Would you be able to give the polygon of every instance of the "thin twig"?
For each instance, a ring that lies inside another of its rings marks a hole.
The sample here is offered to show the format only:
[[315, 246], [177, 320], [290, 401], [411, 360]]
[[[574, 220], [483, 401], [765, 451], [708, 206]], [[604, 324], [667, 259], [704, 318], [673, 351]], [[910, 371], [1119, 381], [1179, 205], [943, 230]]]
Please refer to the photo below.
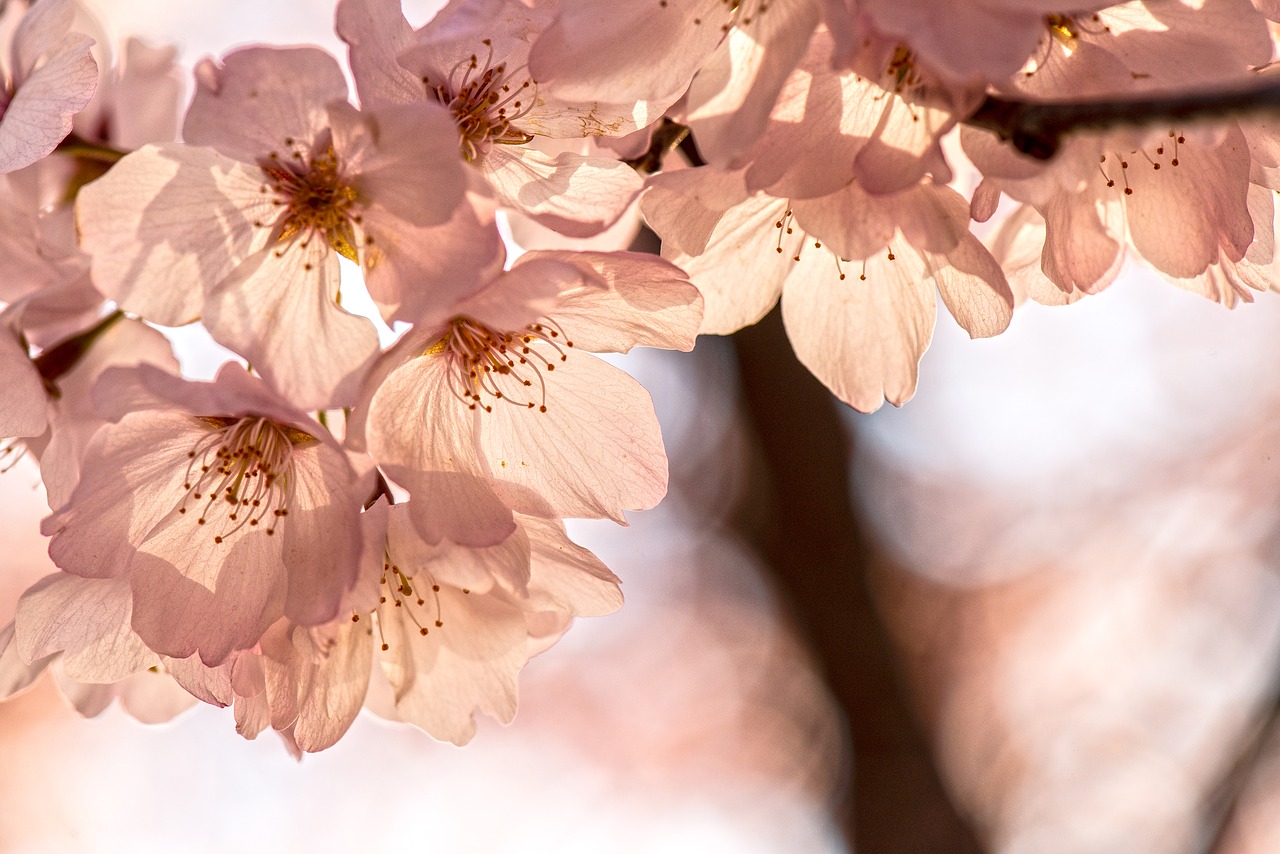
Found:
[[992, 131], [1023, 153], [1042, 160], [1053, 158], [1068, 134], [1082, 131], [1169, 124], [1179, 125], [1193, 120], [1218, 119], [1254, 114], [1280, 112], [1280, 77], [1269, 76], [1253, 86], [1221, 90], [1090, 101], [1037, 102], [988, 96], [973, 115], [964, 120], [964, 124]]
[[665, 117], [653, 132], [648, 149], [639, 156], [624, 161], [642, 175], [653, 174], [661, 170], [666, 157], [689, 137], [690, 128]]
[[59, 153], [86, 160], [107, 164], [113, 164], [123, 158], [128, 152], [105, 144], [86, 140], [73, 133], [62, 140], [55, 150]]

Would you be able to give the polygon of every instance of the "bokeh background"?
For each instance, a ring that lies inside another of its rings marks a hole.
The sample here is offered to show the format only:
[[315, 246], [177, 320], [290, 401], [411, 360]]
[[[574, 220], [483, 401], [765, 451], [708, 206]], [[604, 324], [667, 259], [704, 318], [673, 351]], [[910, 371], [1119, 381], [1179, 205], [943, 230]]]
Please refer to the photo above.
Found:
[[[653, 392], [671, 457], [672, 493], [659, 509], [634, 516], [630, 528], [581, 523], [570, 530], [623, 578], [627, 604], [614, 616], [580, 621], [559, 645], [530, 663], [521, 681], [521, 711], [509, 728], [484, 721], [470, 747], [440, 745], [418, 731], [363, 715], [337, 747], [295, 762], [270, 731], [251, 743], [237, 737], [230, 712], [201, 706], [162, 726], [143, 726], [113, 707], [91, 721], [78, 718], [47, 679], [0, 710], [0, 852], [426, 850], [452, 852], [923, 852], [1272, 852], [1280, 849], [1280, 734], [1273, 732], [1280, 647], [1280, 588], [1275, 569], [1280, 530], [1280, 296], [1229, 312], [1134, 268], [1105, 293], [1066, 308], [1023, 307], [999, 339], [972, 342], [944, 314], [922, 367], [920, 393], [905, 407], [863, 416], [839, 406], [794, 363], [775, 316], [731, 339], [705, 339], [692, 354], [640, 352], [618, 360]], [[184, 63], [246, 43], [319, 44], [337, 52], [330, 0], [236, 0], [199, 4], [154, 0], [92, 0], [110, 33], [177, 45]], [[23, 462], [0, 479], [0, 624], [25, 586], [51, 569], [37, 525], [47, 511], [34, 468]], [[192, 375], [208, 376], [215, 353], [197, 335], [175, 337]], [[426, 21], [432, 3], [406, 2], [411, 21]]]

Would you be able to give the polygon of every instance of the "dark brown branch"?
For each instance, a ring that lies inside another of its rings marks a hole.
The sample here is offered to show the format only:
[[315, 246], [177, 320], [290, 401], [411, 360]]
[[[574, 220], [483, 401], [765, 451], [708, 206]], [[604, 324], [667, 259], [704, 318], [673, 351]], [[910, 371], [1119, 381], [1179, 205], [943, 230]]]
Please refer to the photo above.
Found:
[[988, 96], [974, 114], [964, 120], [965, 124], [994, 132], [1024, 154], [1043, 160], [1053, 157], [1069, 134], [1081, 131], [1157, 125], [1181, 125], [1191, 121], [1235, 117], [1252, 114], [1280, 112], [1280, 80], [1279, 76], [1264, 78], [1253, 86], [1223, 90], [1090, 101], [1053, 102], [1034, 102]]
[[664, 117], [652, 134], [649, 147], [645, 152], [637, 157], [623, 161], [643, 175], [651, 174], [661, 171], [665, 158], [677, 148], [682, 147], [682, 143], [689, 138], [690, 129], [686, 126]]
[[95, 325], [44, 350], [40, 355], [32, 360], [48, 391], [54, 398], [60, 395], [56, 382], [76, 366], [97, 340], [123, 317], [121, 310], [114, 310], [99, 320]]

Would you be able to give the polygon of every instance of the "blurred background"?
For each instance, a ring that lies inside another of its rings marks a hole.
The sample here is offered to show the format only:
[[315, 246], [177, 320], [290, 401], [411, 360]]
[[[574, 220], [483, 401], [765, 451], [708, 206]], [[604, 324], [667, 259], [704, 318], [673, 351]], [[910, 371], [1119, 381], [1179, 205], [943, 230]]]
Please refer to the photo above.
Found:
[[[776, 316], [729, 339], [704, 339], [691, 355], [641, 351], [618, 361], [653, 392], [671, 460], [672, 492], [658, 510], [634, 515], [630, 528], [584, 522], [569, 530], [623, 578], [627, 603], [617, 615], [583, 621], [524, 671], [517, 721], [505, 728], [485, 720], [468, 748], [437, 744], [419, 731], [363, 715], [335, 748], [295, 762], [270, 731], [251, 743], [237, 737], [229, 710], [199, 707], [162, 726], [142, 726], [113, 706], [92, 721], [78, 718], [46, 678], [0, 711], [0, 852], [412, 849], [457, 852], [1233, 852], [1280, 851], [1280, 733], [1274, 724], [1280, 647], [1280, 588], [1274, 568], [1279, 534], [1280, 296], [1229, 312], [1134, 268], [1107, 292], [1066, 308], [1022, 307], [1004, 336], [972, 342], [944, 313], [911, 403], [864, 417], [838, 404], [793, 360]], [[178, 45], [183, 63], [248, 42], [320, 44], [340, 54], [329, 0], [181, 4], [162, 0], [93, 0], [113, 34]], [[5, 475], [0, 500], [0, 624], [24, 588], [51, 569], [37, 525], [47, 510], [34, 468], [24, 462]], [[192, 336], [177, 338], [193, 375], [208, 376], [210, 351]], [[411, 22], [426, 21], [432, 3], [406, 2]]]

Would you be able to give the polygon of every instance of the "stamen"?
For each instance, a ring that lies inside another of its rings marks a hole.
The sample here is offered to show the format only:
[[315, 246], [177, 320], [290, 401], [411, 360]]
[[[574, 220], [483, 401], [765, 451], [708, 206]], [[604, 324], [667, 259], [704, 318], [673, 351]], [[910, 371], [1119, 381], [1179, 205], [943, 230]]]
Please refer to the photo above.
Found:
[[494, 55], [491, 39], [483, 39], [486, 57], [482, 62], [476, 53], [454, 65], [445, 81], [435, 81], [428, 75], [421, 79], [429, 94], [453, 112], [460, 134], [460, 148], [464, 158], [471, 162], [485, 155], [493, 144], [522, 145], [532, 141], [533, 135], [513, 126], [516, 122], [528, 115], [536, 103], [536, 87], [524, 68], [508, 70], [504, 62], [493, 65]]
[[0, 444], [0, 474], [8, 473], [17, 465], [26, 454], [28, 450], [27, 444], [19, 439], [9, 439]]
[[[473, 410], [493, 411], [486, 398], [545, 413], [547, 409], [545, 373], [549, 373], [568, 360], [568, 352], [574, 345], [555, 321], [542, 319], [516, 332], [499, 332], [466, 316], [453, 319], [448, 331], [423, 355], [443, 354], [449, 362], [450, 391]], [[525, 390], [536, 386], [539, 390], [534, 395]]]
[[[351, 208], [358, 197], [356, 191], [346, 184], [332, 143], [325, 140], [312, 154], [297, 146], [291, 153], [292, 162], [282, 162], [278, 152], [272, 152], [262, 165], [277, 196], [273, 204], [284, 209], [279, 225], [278, 241], [284, 242], [301, 233], [307, 235], [301, 244], [305, 249], [313, 235], [320, 234], [341, 256], [359, 262]], [[286, 146], [296, 146], [294, 139], [286, 138]], [[277, 250], [276, 255], [282, 256], [284, 250]]]
[[295, 488], [293, 450], [295, 446], [315, 441], [314, 437], [293, 428], [282, 426], [262, 417], [250, 416], [237, 419], [218, 417], [201, 417], [201, 421], [214, 429], [201, 437], [187, 454], [188, 463], [183, 485], [185, 491], [177, 509], [180, 515], [187, 514], [189, 501], [203, 502], [196, 524], [214, 524], [214, 543], [221, 544], [230, 536], [246, 528], [262, 528], [267, 535], [273, 535], [280, 523], [288, 514]]
[[[398, 612], [418, 628], [418, 634], [423, 637], [429, 636], [431, 628], [443, 628], [445, 624], [439, 595], [440, 586], [429, 572], [423, 570], [428, 582], [425, 586], [417, 580], [417, 576], [409, 574], [393, 561], [388, 551], [384, 553], [384, 563], [380, 584], [386, 588], [386, 595], [380, 597], [380, 604], [373, 610], [376, 615], [379, 635], [382, 640], [381, 648], [384, 652], [390, 648], [383, 634], [383, 621], [389, 618], [384, 612], [384, 606], [390, 606], [392, 612]], [[431, 596], [431, 609], [424, 612], [427, 600], [423, 594], [428, 589]], [[354, 615], [352, 621], [358, 621], [358, 615]]]

